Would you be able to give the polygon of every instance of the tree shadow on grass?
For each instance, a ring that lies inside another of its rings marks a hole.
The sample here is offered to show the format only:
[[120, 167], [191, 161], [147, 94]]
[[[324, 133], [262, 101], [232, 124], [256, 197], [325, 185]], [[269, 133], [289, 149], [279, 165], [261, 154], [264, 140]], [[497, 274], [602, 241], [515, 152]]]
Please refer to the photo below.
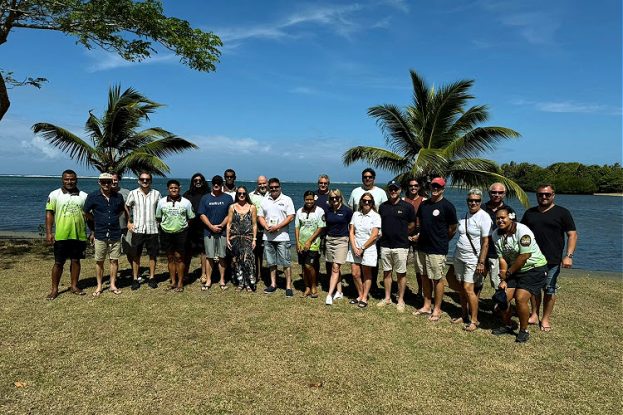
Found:
[[53, 260], [53, 248], [41, 240], [0, 240], [0, 269], [5, 270], [11, 269], [26, 256], [33, 256], [39, 260]]

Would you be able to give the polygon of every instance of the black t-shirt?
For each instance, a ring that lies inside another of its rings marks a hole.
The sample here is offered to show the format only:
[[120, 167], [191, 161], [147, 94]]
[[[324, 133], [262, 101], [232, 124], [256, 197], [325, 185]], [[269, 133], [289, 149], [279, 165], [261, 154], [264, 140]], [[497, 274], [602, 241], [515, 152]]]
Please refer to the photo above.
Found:
[[379, 213], [381, 217], [381, 231], [380, 246], [388, 248], [409, 248], [410, 243], [408, 239], [408, 227], [409, 223], [415, 223], [416, 219], [415, 210], [411, 204], [400, 199], [397, 204], [393, 204], [389, 201], [382, 203], [379, 208]]
[[[483, 204], [484, 211], [488, 213], [492, 220], [493, 224], [491, 230], [493, 233], [497, 228], [496, 215], [496, 211], [503, 207], [509, 210], [509, 214], [515, 214], [514, 209], [510, 206], [502, 202], [502, 205], [495, 210], [489, 207], [487, 203]], [[494, 245], [491, 238], [489, 238], [489, 244], [488, 249], [487, 258], [497, 258], [498, 256]]]
[[429, 254], [447, 255], [449, 243], [448, 230], [450, 226], [458, 224], [458, 219], [454, 205], [444, 198], [439, 201], [434, 202], [430, 199], [423, 201], [418, 210], [417, 215], [420, 225], [420, 232], [418, 241], [419, 251]]
[[565, 208], [555, 205], [545, 212], [540, 212], [537, 207], [532, 207], [525, 212], [521, 222], [529, 227], [534, 234], [538, 245], [550, 265], [556, 265], [561, 263], [563, 250], [565, 245], [564, 235], [569, 231], [575, 231], [576, 227], [570, 212]]

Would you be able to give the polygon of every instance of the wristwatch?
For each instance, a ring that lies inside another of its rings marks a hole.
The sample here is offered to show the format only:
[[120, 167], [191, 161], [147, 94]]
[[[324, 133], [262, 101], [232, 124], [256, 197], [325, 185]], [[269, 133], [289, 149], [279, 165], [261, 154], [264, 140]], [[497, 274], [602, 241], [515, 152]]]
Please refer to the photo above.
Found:
[[573, 253], [567, 253], [566, 257], [567, 255], [567, 257], [572, 259], [574, 255]]

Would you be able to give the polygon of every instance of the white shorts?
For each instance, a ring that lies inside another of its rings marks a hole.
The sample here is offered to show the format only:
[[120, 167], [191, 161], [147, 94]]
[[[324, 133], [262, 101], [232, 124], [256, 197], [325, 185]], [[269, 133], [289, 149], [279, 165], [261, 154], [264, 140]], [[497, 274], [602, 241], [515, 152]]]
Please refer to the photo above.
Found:
[[472, 264], [466, 263], [456, 258], [454, 260], [454, 266], [455, 274], [457, 281], [475, 284], [477, 286], [481, 286], [483, 283], [483, 275], [476, 272], [477, 264]]

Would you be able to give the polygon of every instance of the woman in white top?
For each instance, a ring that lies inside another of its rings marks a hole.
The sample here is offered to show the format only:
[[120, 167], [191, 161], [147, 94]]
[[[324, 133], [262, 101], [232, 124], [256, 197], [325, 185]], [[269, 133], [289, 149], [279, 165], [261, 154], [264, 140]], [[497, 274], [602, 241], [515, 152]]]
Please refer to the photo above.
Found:
[[454, 266], [456, 278], [459, 283], [459, 290], [462, 312], [462, 317], [452, 319], [454, 323], [464, 322], [464, 330], [471, 332], [476, 330], [479, 326], [478, 315], [478, 296], [476, 292], [482, 287], [489, 241], [489, 236], [492, 225], [492, 221], [488, 213], [481, 209], [482, 193], [479, 189], [471, 189], [467, 195], [468, 211], [463, 218], [459, 220], [458, 231], [459, 236], [454, 255]]
[[368, 297], [371, 286], [372, 278], [371, 274], [372, 268], [377, 265], [377, 256], [376, 243], [381, 225], [381, 217], [376, 211], [374, 198], [370, 192], [365, 192], [358, 201], [358, 211], [353, 214], [349, 227], [349, 250], [347, 256], [347, 261], [351, 263], [352, 276], [358, 293], [358, 297], [350, 301], [350, 304], [357, 304], [361, 308], [365, 308], [368, 304]]

